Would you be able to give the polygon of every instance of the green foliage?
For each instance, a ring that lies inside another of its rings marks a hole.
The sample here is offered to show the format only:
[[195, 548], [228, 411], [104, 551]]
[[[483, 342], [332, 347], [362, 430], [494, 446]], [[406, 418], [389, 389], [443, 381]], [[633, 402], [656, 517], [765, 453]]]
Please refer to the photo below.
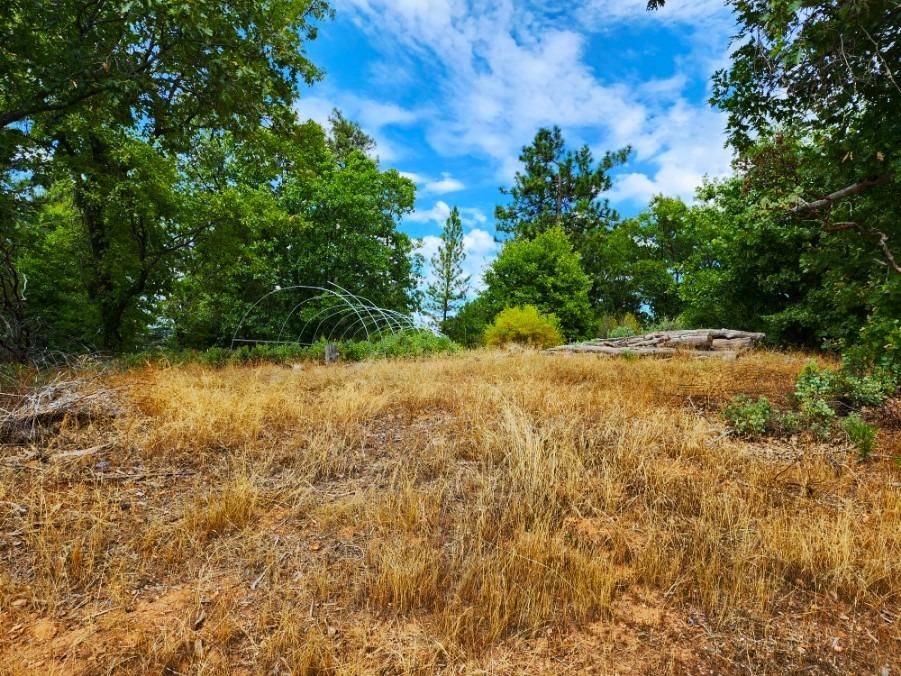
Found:
[[694, 328], [689, 324], [687, 323], [682, 316], [678, 316], [671, 318], [664, 316], [657, 321], [647, 326], [645, 330], [649, 333], [656, 332], [680, 330]]
[[737, 396], [730, 401], [722, 413], [738, 436], [746, 438], [755, 438], [763, 436], [768, 430], [772, 429], [774, 421], [774, 410], [769, 400], [762, 396], [755, 401], [746, 396]]
[[[258, 144], [232, 139], [212, 139], [199, 152], [202, 162], [193, 167], [198, 179], [215, 187], [199, 204], [217, 226], [192, 248], [184, 266], [189, 270], [177, 283], [165, 310], [174, 320], [177, 342], [199, 348], [227, 340], [256, 301], [268, 291], [300, 284], [325, 287], [330, 281], [367, 298], [372, 304], [405, 313], [417, 308], [418, 265], [411, 238], [399, 230], [400, 218], [413, 208], [414, 185], [395, 171], [382, 171], [377, 162], [355, 149], [345, 147], [340, 158], [330, 148], [333, 142], [316, 123], [309, 122], [286, 140], [261, 131]], [[248, 335], [276, 337], [281, 323], [299, 300], [287, 293], [250, 315], [244, 329]], [[304, 315], [297, 313], [292, 316], [302, 324]]]
[[449, 354], [459, 351], [460, 347], [449, 338], [445, 336], [436, 334], [429, 331], [407, 331], [387, 335], [372, 344], [372, 355], [392, 357], [417, 357], [438, 354]]
[[[331, 14], [322, 0], [272, 0], [261, 4], [220, 0], [91, 3], [87, 0], [63, 0], [53, 3], [19, 0], [10, 11], [0, 12], [0, 155], [0, 186], [22, 176], [32, 187], [16, 190], [16, 201], [29, 205], [16, 216], [27, 220], [12, 226], [0, 217], [0, 241], [15, 238], [16, 261], [4, 266], [3, 280], [28, 277], [28, 267], [46, 272], [41, 293], [25, 302], [28, 324], [36, 327], [37, 347], [99, 347], [106, 350], [132, 349], [140, 343], [156, 317], [154, 303], [167, 294], [180, 269], [180, 259], [212, 225], [194, 201], [207, 187], [187, 182], [179, 166], [204, 134], [252, 135], [263, 124], [276, 131], [295, 128], [294, 102], [301, 83], [315, 81], [321, 73], [305, 56], [304, 43], [315, 36], [315, 22]], [[56, 271], [38, 258], [49, 247], [43, 236], [53, 235], [71, 245], [56, 256], [77, 261], [82, 268], [73, 274], [71, 263]], [[69, 233], [40, 213], [49, 200], [49, 210], [64, 205], [77, 216], [66, 221]], [[84, 319], [65, 309], [59, 322], [53, 312], [78, 299]], [[43, 218], [49, 232], [34, 232]]]
[[[118, 358], [118, 364], [124, 368], [133, 368], [153, 364], [181, 365], [195, 363], [213, 367], [266, 363], [285, 364], [306, 361], [324, 361], [326, 342], [320, 341], [312, 345], [306, 346], [295, 344], [263, 344], [242, 346], [235, 349], [212, 347], [205, 350], [181, 349], [163, 349], [124, 355]], [[387, 335], [372, 341], [350, 341], [337, 343], [339, 359], [346, 361], [360, 361], [368, 359], [417, 357], [441, 354], [452, 354], [461, 348], [449, 338], [427, 331], [406, 331]]]
[[800, 373], [796, 382], [795, 395], [798, 401], [802, 403], [816, 399], [831, 399], [836, 398], [841, 388], [839, 374], [828, 368], [820, 368], [816, 362], [812, 361], [804, 366]]
[[868, 459], [875, 447], [875, 443], [878, 431], [875, 427], [867, 423], [856, 413], [851, 413], [842, 421], [842, 426], [850, 441], [856, 448], [862, 461]]
[[574, 252], [565, 232], [560, 227], [554, 227], [530, 240], [513, 240], [506, 243], [501, 252], [486, 272], [484, 278], [487, 288], [483, 294], [484, 302], [492, 315], [507, 307], [518, 305], [534, 305], [544, 314], [554, 314], [560, 319], [560, 327], [567, 340], [590, 336], [593, 330], [593, 314], [588, 297], [589, 281], [581, 267], [579, 255]]
[[631, 326], [624, 324], [615, 327], [608, 332], [607, 337], [612, 339], [636, 336], [636, 331]]
[[795, 396], [799, 406], [799, 413], [802, 426], [810, 430], [819, 437], [824, 438], [828, 437], [833, 423], [837, 415], [835, 409], [838, 403], [838, 396], [840, 389], [840, 376], [829, 369], [819, 369], [816, 363], [812, 362], [807, 364], [801, 372], [796, 383]]
[[[798, 198], [798, 186], [814, 186], [826, 179], [835, 186], [840, 179], [828, 177], [833, 162], [818, 146], [793, 142], [783, 138], [761, 141], [749, 152], [749, 170], [731, 179], [706, 185], [699, 192], [700, 203], [690, 210], [688, 225], [696, 245], [682, 266], [683, 276], [678, 288], [685, 320], [695, 326], [725, 326], [766, 332], [771, 343], [843, 349], [864, 341], [871, 356], [891, 350], [897, 325], [897, 309], [901, 304], [901, 275], [887, 274], [869, 242], [852, 232], [833, 233], [808, 220], [797, 219], [788, 211]], [[869, 199], [859, 201], [853, 213], [843, 203], [834, 207], [834, 219], [861, 218], [892, 233], [895, 224], [887, 222]], [[789, 174], [784, 167], [796, 168]]]
[[359, 124], [346, 118], [339, 109], [335, 108], [329, 117], [330, 134], [328, 141], [329, 148], [338, 162], [343, 164], [352, 152], [358, 152], [368, 156], [375, 148], [375, 140], [363, 131]]
[[681, 200], [657, 196], [651, 202], [648, 209], [636, 217], [593, 232], [586, 238], [580, 249], [585, 269], [592, 281], [591, 301], [607, 313], [630, 313], [643, 315], [649, 320], [678, 314], [684, 305], [677, 292], [684, 277], [684, 265], [695, 247], [694, 234], [690, 224], [693, 212]]
[[634, 335], [640, 334], [643, 330], [641, 324], [635, 315], [628, 311], [623, 317], [620, 323], [621, 326], [628, 327], [632, 331]]
[[586, 233], [616, 221], [616, 215], [601, 194], [613, 187], [608, 171], [626, 162], [631, 150], [627, 147], [615, 152], [607, 152], [597, 165], [587, 144], [575, 152], [566, 149], [560, 127], [539, 129], [531, 145], [524, 147], [519, 158], [523, 165], [523, 172], [517, 172], [511, 189], [501, 188], [502, 194], [511, 196], [510, 205], [496, 207], [497, 228], [499, 232], [511, 234], [518, 238], [532, 238], [554, 227], [561, 227], [578, 247]]
[[596, 332], [598, 337], [607, 338], [612, 330], [619, 326], [619, 321], [616, 316], [609, 314], [603, 314], [596, 320]]
[[493, 316], [493, 310], [484, 294], [463, 305], [455, 316], [449, 317], [443, 327], [443, 332], [454, 341], [466, 347], [477, 347], [483, 344], [485, 330]]
[[[714, 77], [713, 103], [728, 113], [728, 129], [733, 145], [741, 150], [751, 144], [755, 134], [768, 135], [773, 129], [803, 126], [811, 136], [821, 131], [830, 132], [830, 143], [844, 144], [849, 136], [858, 136], [858, 148], [877, 140], [896, 142], [899, 122], [893, 114], [901, 103], [901, 91], [891, 75], [891, 64], [901, 63], [901, 46], [897, 39], [897, 3], [892, 0], [875, 0], [868, 2], [835, 2], [827, 0], [729, 0], [739, 27], [730, 67], [719, 71]], [[846, 164], [865, 163], [867, 158], [859, 156], [846, 159]], [[894, 142], [884, 146], [887, 151], [898, 147]], [[864, 177], [869, 172], [857, 170]]]
[[[715, 74], [712, 103], [728, 113], [728, 133], [745, 169], [716, 205], [730, 217], [706, 237], [704, 273], [690, 296], [700, 296], [705, 287], [725, 292], [726, 306], [732, 305], [729, 288], [747, 320], [758, 326], [768, 324], [777, 339], [836, 348], [858, 346], [874, 358], [889, 352], [891, 359], [899, 362], [901, 289], [901, 270], [891, 249], [901, 238], [897, 199], [901, 185], [901, 118], [894, 113], [901, 107], [901, 92], [889, 66], [901, 61], [897, 6], [894, 0], [855, 2], [773, 0], [730, 0], [738, 26], [731, 66]], [[762, 293], [761, 308], [753, 306]]]
[[795, 395], [799, 402], [804, 403], [819, 399], [830, 403], [833, 408], [854, 409], [866, 406], [879, 406], [898, 391], [898, 381], [893, 370], [885, 369], [877, 369], [868, 374], [861, 374], [852, 370], [847, 366], [838, 371], [826, 368], [819, 368], [815, 362], [811, 362], [803, 368], [797, 380]]
[[559, 327], [559, 321], [554, 314], [542, 314], [533, 304], [508, 308], [498, 313], [493, 322], [485, 331], [485, 343], [490, 346], [501, 346], [511, 343], [543, 348], [556, 346], [563, 342], [563, 337]]
[[801, 400], [800, 404], [799, 413], [802, 427], [809, 430], [822, 439], [828, 438], [830, 434], [833, 423], [837, 416], [836, 411], [830, 403], [822, 399], [816, 398]]
[[620, 338], [638, 335], [643, 332], [643, 327], [635, 315], [630, 312], [626, 312], [620, 319], [607, 315], [602, 316], [599, 323], [599, 328], [598, 335], [603, 337], [612, 338]]
[[427, 288], [426, 293], [430, 308], [443, 327], [447, 321], [449, 315], [466, 295], [469, 277], [463, 274], [462, 265], [465, 258], [462, 224], [458, 209], [454, 206], [442, 230], [439, 248], [431, 260], [433, 274], [435, 279]]

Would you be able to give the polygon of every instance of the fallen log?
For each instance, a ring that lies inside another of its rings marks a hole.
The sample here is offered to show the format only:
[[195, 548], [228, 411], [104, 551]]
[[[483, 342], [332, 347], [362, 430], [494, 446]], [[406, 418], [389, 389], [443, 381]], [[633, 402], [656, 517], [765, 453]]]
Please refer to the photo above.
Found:
[[726, 359], [735, 359], [739, 353], [752, 349], [765, 338], [765, 334], [726, 329], [694, 329], [684, 330], [654, 332], [637, 336], [609, 339], [598, 339], [551, 348], [548, 352], [591, 353], [610, 356], [621, 355], [671, 357], [678, 353], [690, 353], [699, 357], [720, 357]]

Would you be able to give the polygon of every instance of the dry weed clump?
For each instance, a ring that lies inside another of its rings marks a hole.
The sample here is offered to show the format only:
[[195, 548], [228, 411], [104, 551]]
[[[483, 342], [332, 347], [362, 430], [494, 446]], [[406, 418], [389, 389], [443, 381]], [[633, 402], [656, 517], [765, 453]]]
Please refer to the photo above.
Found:
[[[862, 673], [901, 668], [901, 474], [890, 458], [901, 451], [888, 433], [873, 462], [861, 463], [849, 450], [804, 438], [750, 443], [730, 437], [717, 410], [736, 392], [787, 401], [805, 355], [754, 353], [734, 362], [696, 360], [642, 361], [528, 353], [475, 352], [436, 359], [319, 367], [145, 368], [107, 377], [103, 386], [119, 394], [115, 418], [57, 427], [42, 449], [12, 447], [0, 471], [0, 618], [0, 673], [300, 673], [567, 672], [712, 673]], [[103, 445], [103, 454], [58, 455]]]

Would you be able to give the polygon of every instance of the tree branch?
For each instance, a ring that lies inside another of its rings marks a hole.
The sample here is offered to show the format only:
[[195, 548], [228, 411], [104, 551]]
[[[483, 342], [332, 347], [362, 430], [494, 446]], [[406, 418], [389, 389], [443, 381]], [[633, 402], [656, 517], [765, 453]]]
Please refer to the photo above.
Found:
[[893, 178], [891, 174], [884, 174], [873, 178], [869, 178], [836, 191], [820, 199], [810, 202], [805, 202], [790, 209], [790, 213], [797, 214], [816, 213], [828, 209], [834, 203], [842, 199], [856, 195], [866, 191], [874, 187], [886, 184]]
[[901, 274], [901, 266], [896, 260], [888, 244], [888, 236], [883, 231], [873, 228], [865, 227], [858, 223], [854, 222], [825, 223], [823, 229], [830, 233], [846, 231], [854, 229], [859, 231], [863, 235], [876, 238], [878, 245], [882, 251], [887, 265], [895, 273]]
[[[829, 210], [834, 203], [841, 200], [864, 192], [870, 189], [890, 182], [893, 177], [890, 173], [866, 179], [836, 191], [820, 199], [810, 202], [805, 202], [790, 209], [790, 213], [797, 215], [806, 214], [817, 214]], [[857, 230], [863, 235], [875, 238], [883, 254], [886, 263], [893, 272], [901, 275], [901, 268], [888, 245], [888, 237], [885, 232], [874, 228], [866, 227], [856, 222], [851, 221], [830, 223], [827, 215], [823, 227], [824, 231], [831, 233], [853, 230]]]

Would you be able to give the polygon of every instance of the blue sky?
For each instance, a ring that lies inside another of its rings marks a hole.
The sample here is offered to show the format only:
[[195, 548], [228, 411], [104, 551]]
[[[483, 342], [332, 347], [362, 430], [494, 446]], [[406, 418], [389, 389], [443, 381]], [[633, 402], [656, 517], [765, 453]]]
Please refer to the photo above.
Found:
[[426, 258], [437, 248], [437, 236], [451, 206], [460, 207], [466, 232], [467, 266], [477, 286], [480, 273], [495, 254], [493, 209], [501, 199], [498, 187], [511, 184], [521, 147], [530, 142], [539, 127], [558, 124], [571, 147], [587, 143], [599, 157], [606, 150], [633, 145], [633, 159], [616, 173], [610, 203], [626, 216], [643, 208], [654, 193], [690, 197], [703, 176], [721, 176], [728, 173], [730, 156], [723, 146], [724, 116], [707, 105], [711, 73], [725, 64], [734, 23], [721, 0], [671, 0], [661, 12], [645, 13], [646, 0], [514, 0], [491, 2], [464, 0], [335, 0], [336, 18], [324, 24], [308, 55], [326, 71], [325, 79], [304, 92], [297, 105], [299, 116], [323, 122], [336, 106], [378, 140], [376, 153], [385, 167], [394, 167], [417, 182], [416, 212], [405, 219], [403, 229], [421, 240]]

